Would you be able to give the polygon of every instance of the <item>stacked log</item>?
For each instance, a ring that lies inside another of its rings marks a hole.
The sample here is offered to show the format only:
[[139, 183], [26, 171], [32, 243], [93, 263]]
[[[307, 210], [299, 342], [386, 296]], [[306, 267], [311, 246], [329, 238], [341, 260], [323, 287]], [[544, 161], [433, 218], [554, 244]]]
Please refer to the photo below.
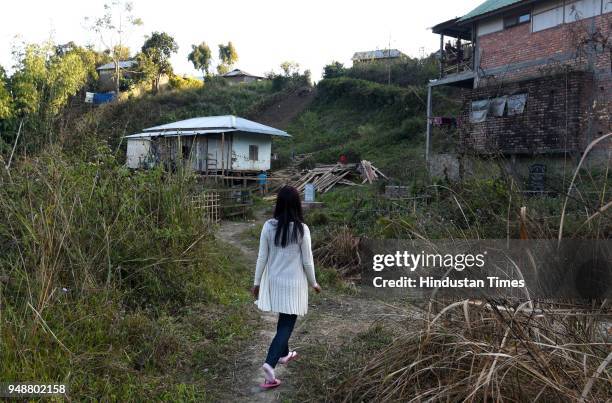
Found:
[[306, 184], [314, 184], [318, 193], [325, 193], [332, 189], [335, 185], [339, 184], [351, 186], [355, 186], [360, 184], [349, 179], [357, 174], [362, 178], [362, 184], [367, 182], [372, 183], [382, 177], [386, 179], [388, 178], [368, 161], [364, 160], [357, 164], [346, 164], [318, 165], [313, 169], [307, 171], [296, 181], [292, 185], [298, 189], [298, 191], [303, 192]]

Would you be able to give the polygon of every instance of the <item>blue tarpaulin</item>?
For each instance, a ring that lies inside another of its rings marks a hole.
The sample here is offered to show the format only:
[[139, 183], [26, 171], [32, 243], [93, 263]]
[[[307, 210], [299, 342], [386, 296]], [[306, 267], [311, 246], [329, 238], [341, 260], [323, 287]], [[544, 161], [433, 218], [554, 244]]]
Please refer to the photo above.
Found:
[[109, 93], [95, 93], [93, 99], [93, 104], [102, 104], [110, 102], [114, 99], [116, 93], [112, 92], [107, 92]]

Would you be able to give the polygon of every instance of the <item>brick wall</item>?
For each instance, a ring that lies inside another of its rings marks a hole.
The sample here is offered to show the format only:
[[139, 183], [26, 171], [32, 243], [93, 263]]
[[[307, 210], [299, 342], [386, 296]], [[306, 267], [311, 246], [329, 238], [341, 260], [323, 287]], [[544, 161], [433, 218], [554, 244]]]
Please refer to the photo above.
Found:
[[[610, 71], [611, 66], [610, 43], [605, 51], [593, 51], [584, 45], [584, 41], [596, 33], [603, 38], [609, 38], [612, 33], [612, 12], [602, 15], [567, 24], [564, 24], [538, 32], [531, 32], [531, 25], [528, 23], [478, 37], [478, 46], [480, 54], [480, 68], [485, 71], [492, 69], [504, 69], [493, 74], [495, 79], [511, 80], [547, 74], [552, 69], [556, 68], [560, 64], [570, 66], [574, 69], [590, 69], [596, 71]], [[550, 58], [550, 64], [505, 69], [509, 65], [515, 65]], [[567, 59], [568, 54], [572, 56], [570, 60], [565, 60], [561, 63], [553, 62], [555, 58]], [[482, 86], [488, 85], [485, 77]]]
[[[593, 74], [585, 72], [570, 72], [566, 73], [506, 83], [496, 86], [481, 87], [464, 93], [460, 134], [461, 138], [460, 145], [464, 152], [480, 154], [558, 154], [565, 151], [574, 152], [583, 150], [587, 141], [586, 132], [587, 113], [594, 88]], [[527, 98], [523, 115], [496, 117], [490, 114], [484, 123], [470, 123], [469, 118], [472, 101], [526, 92]]]
[[[505, 95], [522, 91], [530, 93], [527, 103], [526, 115], [519, 117], [502, 117], [499, 121], [473, 126], [474, 133], [464, 136], [464, 145], [479, 152], [498, 150], [509, 153], [537, 153], [554, 152], [564, 149], [563, 143], [567, 140], [571, 150], [582, 151], [591, 140], [612, 131], [611, 117], [612, 113], [612, 12], [602, 15], [532, 33], [529, 23], [479, 37], [478, 44], [481, 54], [477, 89], [467, 95], [466, 100], [482, 98], [492, 94], [497, 96], [500, 88]], [[597, 151], [612, 152], [612, 142], [600, 143]], [[567, 117], [568, 129], [566, 139], [565, 132], [566, 117], [564, 113], [566, 106], [570, 112]], [[466, 117], [469, 112], [469, 102], [463, 112]], [[544, 64], [533, 62], [545, 60]]]

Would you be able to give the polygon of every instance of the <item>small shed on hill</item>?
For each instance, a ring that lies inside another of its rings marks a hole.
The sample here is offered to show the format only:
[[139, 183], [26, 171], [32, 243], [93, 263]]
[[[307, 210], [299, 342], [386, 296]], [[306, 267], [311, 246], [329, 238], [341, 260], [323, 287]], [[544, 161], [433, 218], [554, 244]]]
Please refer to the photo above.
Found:
[[149, 168], [159, 164], [172, 168], [182, 164], [190, 167], [194, 170], [209, 175], [226, 174], [230, 172], [248, 173], [270, 170], [272, 136], [291, 137], [287, 133], [281, 130], [242, 118], [230, 115], [224, 116], [199, 117], [144, 129], [142, 133], [126, 136], [127, 144], [127, 166], [131, 168]]
[[[115, 90], [115, 62], [104, 64], [96, 68], [99, 75], [98, 86], [100, 91], [111, 91]], [[118, 65], [122, 78], [129, 78], [133, 75], [133, 70], [137, 65], [137, 61], [133, 60], [127, 60], [123, 61], [119, 61]]]
[[381, 49], [383, 50], [363, 51], [359, 52], [355, 52], [351, 60], [352, 60], [354, 64], [362, 63], [366, 63], [380, 61], [397, 60], [403, 57], [407, 56], [397, 49]]
[[251, 74], [239, 69], [235, 69], [222, 75], [222, 77], [230, 84], [234, 84], [249, 83], [257, 81], [260, 81], [264, 79], [264, 77], [258, 76]]

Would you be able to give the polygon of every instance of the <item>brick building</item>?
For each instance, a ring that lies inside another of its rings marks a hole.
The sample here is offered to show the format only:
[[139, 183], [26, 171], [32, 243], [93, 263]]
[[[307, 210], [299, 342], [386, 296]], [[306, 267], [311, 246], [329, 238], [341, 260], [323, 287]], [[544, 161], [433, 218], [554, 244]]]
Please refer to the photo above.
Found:
[[[428, 105], [427, 158], [431, 157], [432, 96], [438, 86], [453, 86], [462, 88], [462, 112], [459, 121], [459, 139], [457, 148], [460, 153], [475, 156], [498, 154], [511, 157], [513, 161], [518, 157], [555, 158], [571, 155], [578, 158], [591, 141], [611, 131], [610, 116], [612, 109], [612, 0], [488, 0], [467, 14], [432, 27], [433, 32], [440, 35], [440, 70], [438, 79], [431, 81], [429, 86]], [[603, 141], [598, 146], [598, 155], [608, 159], [612, 143]]]

